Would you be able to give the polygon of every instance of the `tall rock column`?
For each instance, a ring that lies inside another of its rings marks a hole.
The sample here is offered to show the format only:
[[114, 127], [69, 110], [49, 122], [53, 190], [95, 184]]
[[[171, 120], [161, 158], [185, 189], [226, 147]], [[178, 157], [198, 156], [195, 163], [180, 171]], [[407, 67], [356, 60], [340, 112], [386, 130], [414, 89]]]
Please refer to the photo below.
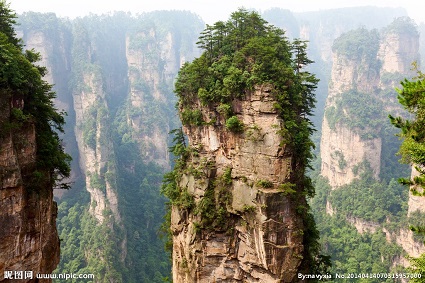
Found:
[[[200, 57], [182, 67], [176, 82], [176, 91], [179, 98], [179, 112], [183, 125], [182, 129], [175, 130], [173, 153], [179, 157], [173, 171], [166, 175], [163, 191], [171, 200], [171, 234], [174, 282], [298, 282], [297, 273], [302, 272], [316, 272], [314, 259], [318, 248], [314, 222], [308, 211], [306, 198], [313, 191], [305, 172], [312, 144], [309, 136], [312, 130], [310, 121], [306, 117], [314, 103], [313, 94], [317, 81], [314, 76], [304, 70], [304, 65], [312, 62], [306, 58], [306, 44], [300, 41], [288, 42], [280, 30], [268, 25], [254, 12], [240, 11], [233, 13], [227, 24], [220, 22], [204, 31], [199, 43], [205, 51]], [[215, 33], [219, 39], [208, 38]]]
[[[0, 126], [1, 130], [0, 139], [0, 256], [0, 283], [6, 271], [32, 271], [34, 280], [37, 273], [51, 273], [59, 262], [59, 240], [56, 228], [57, 205], [53, 200], [53, 188], [48, 183], [36, 190], [32, 189], [29, 180], [32, 176], [36, 163], [36, 134], [34, 124], [28, 124], [19, 129], [5, 131], [11, 114], [11, 103], [12, 99], [3, 95], [0, 99]], [[28, 278], [20, 282], [33, 282]]]
[[330, 185], [334, 188], [350, 183], [359, 176], [363, 167], [368, 166], [374, 178], [378, 180], [390, 170], [385, 163], [394, 155], [393, 131], [384, 129], [391, 128], [387, 117], [389, 113], [398, 113], [402, 111], [395, 101], [394, 88], [402, 78], [409, 75], [409, 65], [418, 58], [418, 34], [409, 19], [401, 18], [396, 20], [379, 33], [375, 30], [370, 31], [360, 29], [349, 32], [336, 39], [333, 46], [334, 58], [324, 119], [322, 127], [321, 150], [321, 174], [329, 179]]
[[[263, 85], [258, 87], [243, 100], [234, 101], [233, 106], [238, 117], [244, 124], [247, 131], [243, 134], [233, 133], [225, 129], [222, 121], [217, 121], [216, 125], [190, 126], [183, 128], [189, 140], [191, 150], [187, 170], [183, 173], [179, 186], [195, 199], [196, 209], [190, 212], [174, 207], [172, 211], [173, 255], [173, 277], [176, 282], [214, 282], [214, 280], [233, 280], [255, 282], [291, 282], [301, 263], [304, 249], [302, 236], [304, 228], [302, 217], [297, 211], [297, 203], [285, 194], [285, 188], [290, 189], [288, 181], [292, 172], [297, 169], [291, 165], [292, 153], [281, 146], [282, 138], [275, 129], [283, 123], [273, 105], [275, 101], [271, 93], [271, 86]], [[214, 112], [204, 109], [202, 117], [212, 117]]]
[[[379, 80], [379, 66], [376, 62], [376, 55], [379, 45], [379, 38], [376, 32], [370, 32], [364, 29], [360, 29], [346, 34], [335, 41], [333, 49], [334, 55], [329, 92], [326, 104], [326, 110], [322, 127], [321, 149], [320, 153], [322, 162], [321, 169], [321, 174], [328, 178], [332, 187], [337, 187], [351, 182], [357, 175], [353, 168], [366, 160], [370, 165], [373, 171], [373, 176], [378, 179], [380, 170], [381, 138], [376, 136], [366, 137], [363, 133], [371, 130], [376, 131], [368, 126], [360, 123], [352, 124], [352, 116], [358, 115], [350, 110], [351, 104], [342, 102], [356, 96], [363, 97], [376, 91]], [[350, 46], [357, 46], [363, 42], [368, 42], [369, 49], [351, 50]]]

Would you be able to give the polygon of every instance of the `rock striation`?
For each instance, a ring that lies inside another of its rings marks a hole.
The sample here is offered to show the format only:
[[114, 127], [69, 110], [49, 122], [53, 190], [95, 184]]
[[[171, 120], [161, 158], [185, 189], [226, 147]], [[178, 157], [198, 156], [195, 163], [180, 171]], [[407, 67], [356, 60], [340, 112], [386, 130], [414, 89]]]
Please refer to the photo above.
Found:
[[[388, 112], [401, 112], [394, 95], [388, 97], [387, 93], [393, 93], [394, 86], [404, 77], [411, 75], [410, 68], [412, 62], [419, 58], [418, 51], [418, 34], [414, 32], [406, 33], [405, 31], [396, 29], [394, 23], [377, 35], [373, 35], [373, 31], [368, 34], [368, 42], [369, 50], [354, 54], [347, 45], [340, 48], [334, 47], [333, 64], [325, 114], [322, 127], [321, 150], [321, 174], [329, 179], [330, 185], [334, 188], [351, 183], [359, 174], [356, 168], [364, 162], [368, 163], [375, 179], [379, 180], [382, 169], [382, 155], [385, 138], [380, 132], [385, 124], [389, 124], [388, 120], [384, 114]], [[361, 115], [365, 106], [341, 103], [337, 101], [360, 101], [365, 98], [345, 99], [349, 96], [367, 97], [369, 104], [376, 108], [368, 114], [375, 115], [382, 111], [382, 115], [374, 117], [365, 117], [361, 123], [351, 123]], [[361, 32], [365, 35], [366, 31], [359, 30], [346, 37], [346, 43], [352, 40], [353, 46], [361, 41]], [[331, 110], [346, 117], [345, 121], [339, 117], [332, 117]], [[379, 125], [374, 125], [373, 120], [378, 121], [383, 120]], [[343, 39], [340, 46], [344, 46]], [[361, 111], [355, 107], [361, 107]]]
[[[214, 111], [199, 106], [207, 125], [199, 126], [184, 126], [192, 152], [187, 163], [190, 169], [183, 173], [179, 186], [193, 196], [196, 209], [191, 211], [174, 206], [171, 215], [171, 224], [173, 247], [173, 282], [294, 282], [303, 260], [304, 251], [303, 236], [304, 225], [302, 216], [296, 208], [303, 203], [295, 200], [285, 190], [292, 173], [297, 169], [292, 162], [293, 154], [282, 143], [282, 138], [277, 131], [283, 122], [279, 117], [274, 107], [275, 99], [270, 85], [259, 85], [242, 100], [234, 100], [232, 106], [238, 118], [245, 126], [245, 133], [232, 133], [224, 128], [224, 119], [209, 123], [211, 117], [216, 117]], [[202, 211], [209, 200], [219, 204], [208, 211]], [[205, 223], [206, 214], [215, 214], [214, 221]], [[219, 222], [223, 215], [227, 216]]]
[[[362, 30], [353, 31], [337, 40], [339, 44], [334, 44], [333, 64], [325, 114], [322, 127], [321, 148], [321, 175], [327, 178], [334, 191], [360, 177], [359, 169], [366, 165], [362, 170], [370, 172], [375, 180], [382, 180], [385, 173], [392, 178], [403, 177], [393, 170], [390, 175], [387, 167], [391, 162], [393, 167], [397, 166], [395, 154], [399, 147], [399, 142], [393, 141], [394, 129], [387, 118], [388, 113], [400, 115], [404, 114], [396, 98], [396, 93], [394, 89], [403, 78], [412, 76], [411, 64], [419, 59], [419, 36], [415, 28], [408, 19], [400, 18], [376, 34]], [[403, 249], [409, 256], [416, 257], [425, 251], [424, 245], [414, 238], [412, 232], [405, 228], [399, 228], [391, 231], [385, 227], [385, 223], [372, 222], [345, 214], [346, 221], [355, 227], [360, 234], [384, 232], [388, 243], [395, 243]], [[416, 211], [423, 212], [423, 199], [409, 194], [408, 215]], [[326, 204], [326, 213], [332, 216], [338, 213], [338, 208], [333, 207], [329, 199]], [[408, 266], [408, 261], [403, 255], [393, 258], [393, 263]], [[373, 105], [368, 113], [360, 123], [357, 122], [368, 105]], [[351, 95], [366, 98], [346, 99]], [[362, 51], [353, 53], [353, 46]], [[338, 113], [343, 118], [335, 117], [334, 113]], [[412, 178], [418, 173], [413, 170]], [[390, 223], [390, 218], [386, 218], [386, 223]], [[351, 45], [343, 45], [350, 41]], [[373, 124], [374, 120], [381, 122]], [[388, 161], [391, 157], [395, 161]], [[357, 45], [363, 40], [363, 44]]]
[[[57, 205], [53, 200], [53, 190], [51, 182], [47, 180], [35, 188], [31, 181], [37, 161], [36, 156], [37, 149], [36, 140], [36, 131], [34, 123], [26, 122], [19, 128], [12, 129], [7, 127], [10, 120], [12, 108], [23, 107], [24, 100], [10, 95], [2, 90], [0, 98], [0, 205], [0, 282], [10, 282], [4, 278], [5, 271], [32, 271], [34, 276], [39, 273], [52, 273], [59, 261], [59, 240], [56, 228]], [[25, 279], [20, 282], [35, 282], [30, 279]], [[46, 280], [38, 282], [51, 282]]]

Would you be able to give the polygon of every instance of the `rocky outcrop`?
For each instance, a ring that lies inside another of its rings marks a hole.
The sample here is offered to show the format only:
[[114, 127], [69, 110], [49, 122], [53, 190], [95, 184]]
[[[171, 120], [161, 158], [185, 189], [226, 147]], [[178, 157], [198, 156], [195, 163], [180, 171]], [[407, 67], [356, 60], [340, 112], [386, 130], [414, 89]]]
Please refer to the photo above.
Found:
[[382, 62], [382, 68], [381, 72], [395, 73], [399, 73], [407, 75], [411, 74], [411, 64], [414, 62], [419, 60], [419, 56], [418, 52], [419, 48], [419, 38], [417, 35], [408, 33], [394, 32], [388, 31], [390, 32], [385, 33], [381, 42], [378, 55]]
[[405, 229], [401, 229], [396, 233], [391, 233], [387, 230], [384, 227], [383, 231], [386, 235], [388, 243], [389, 242], [393, 241], [403, 248], [404, 251], [411, 257], [418, 257], [425, 252], [425, 247], [423, 243], [419, 240], [415, 240], [414, 238], [414, 234], [411, 230]]
[[341, 125], [337, 127], [335, 131], [330, 128], [325, 117], [322, 126], [321, 155], [322, 159], [321, 174], [329, 179], [329, 183], [334, 188], [347, 184], [354, 180], [359, 175], [353, 169], [365, 160], [367, 160], [373, 169], [373, 176], [378, 179], [380, 168], [381, 148], [382, 144], [379, 138], [367, 140], [362, 139], [360, 135], [351, 129]]
[[[35, 186], [31, 181], [35, 170], [36, 160], [36, 135], [34, 122], [25, 122], [20, 128], [10, 128], [11, 108], [25, 104], [23, 100], [15, 98], [3, 91], [0, 97], [0, 217], [0, 281], [3, 282], [5, 271], [33, 271], [33, 279], [39, 273], [52, 273], [59, 261], [59, 240], [56, 228], [57, 205], [53, 200], [53, 190], [51, 182], [47, 180]], [[29, 279], [25, 279], [20, 282], [35, 282]]]
[[[368, 163], [375, 179], [379, 179], [380, 173], [382, 169], [381, 156], [383, 149], [383, 137], [379, 133], [383, 124], [375, 126], [370, 126], [368, 119], [377, 119], [381, 117], [363, 117], [362, 125], [356, 124], [350, 126], [350, 120], [354, 120], [363, 114], [352, 110], [363, 106], [339, 103], [348, 95], [370, 95], [369, 103], [375, 105], [376, 109], [371, 115], [378, 113], [397, 112], [401, 111], [394, 98], [386, 97], [386, 95], [402, 77], [410, 75], [409, 67], [414, 60], [418, 58], [418, 35], [412, 26], [413, 31], [409, 33], [395, 28], [397, 21], [381, 32], [380, 38], [372, 32], [368, 34], [367, 30], [359, 30], [339, 40], [338, 46], [334, 47], [334, 55], [331, 79], [329, 86], [329, 93], [326, 104], [326, 112], [322, 126], [321, 151], [321, 174], [329, 179], [329, 183], [334, 189], [351, 182], [358, 176], [358, 166], [364, 162]], [[359, 44], [361, 36], [367, 37], [368, 47], [359, 47], [362, 52], [355, 53], [348, 46]], [[346, 117], [345, 121], [341, 118], [328, 115], [332, 111]], [[382, 114], [383, 123], [388, 123], [386, 115]], [[372, 40], [378, 40], [375, 44]]]
[[[86, 178], [86, 188], [91, 196], [91, 203], [90, 210], [101, 224], [104, 220], [104, 213], [106, 209], [110, 209], [115, 220], [119, 223], [121, 218], [118, 209], [118, 204], [114, 175], [115, 169], [110, 161], [113, 154], [112, 143], [108, 134], [109, 130], [107, 124], [108, 115], [107, 110], [108, 108], [105, 99], [105, 94], [102, 88], [102, 81], [97, 73], [86, 73], [84, 76], [84, 91], [73, 93], [76, 116], [76, 126], [75, 130], [79, 151], [80, 163], [80, 167]], [[110, 176], [110, 178], [105, 178], [105, 176]]]
[[359, 234], [370, 233], [374, 233], [379, 230], [381, 228], [379, 224], [370, 221], [366, 221], [357, 217], [347, 216], [346, 219], [350, 224], [354, 226]]
[[[176, 74], [181, 62], [176, 62], [176, 55], [173, 51], [173, 37], [170, 32], [162, 40], [157, 37], [155, 29], [153, 28], [147, 31], [137, 33], [127, 36], [126, 41], [126, 55], [128, 67], [128, 76], [130, 84], [130, 110], [127, 116], [128, 123], [133, 129], [133, 139], [138, 141], [139, 147], [147, 162], [155, 161], [163, 167], [169, 169], [170, 167], [169, 153], [167, 149], [167, 138], [169, 130], [167, 123], [157, 123], [159, 119], [146, 119], [146, 116], [151, 116], [150, 110], [153, 108], [154, 104], [158, 105], [165, 104], [167, 100], [161, 87], [170, 83], [167, 79], [172, 74]], [[144, 48], [135, 48], [135, 42], [147, 42]], [[158, 68], [158, 60], [163, 62], [165, 68]]]
[[[412, 193], [413, 192], [409, 190], [408, 210], [408, 216], [412, 215], [410, 214], [417, 211], [418, 212], [425, 213], [425, 197], [421, 196], [417, 196]], [[419, 172], [413, 167], [412, 166], [411, 180], [415, 177], [419, 176]], [[419, 193], [423, 193], [423, 189], [417, 187], [415, 188], [418, 192]]]
[[[302, 236], [304, 228], [302, 217], [296, 207], [303, 204], [290, 198], [291, 187], [288, 181], [291, 174], [295, 169], [291, 162], [293, 155], [281, 145], [282, 139], [276, 130], [283, 122], [275, 111], [271, 85], [258, 86], [243, 100], [235, 100], [232, 107], [237, 116], [245, 125], [245, 132], [237, 134], [224, 129], [224, 121], [217, 121], [213, 124], [208, 123], [209, 117], [215, 117], [214, 111], [203, 108], [202, 113], [208, 124], [200, 127], [186, 126], [184, 130], [188, 137], [190, 147], [194, 152], [187, 163], [192, 170], [185, 171], [179, 185], [193, 196], [197, 212], [173, 207], [171, 217], [171, 228], [173, 236], [173, 282], [294, 282], [303, 257], [304, 249]], [[205, 216], [215, 213], [214, 219], [218, 220], [225, 215], [221, 222], [205, 223]], [[218, 207], [205, 211], [207, 201], [222, 203]]]

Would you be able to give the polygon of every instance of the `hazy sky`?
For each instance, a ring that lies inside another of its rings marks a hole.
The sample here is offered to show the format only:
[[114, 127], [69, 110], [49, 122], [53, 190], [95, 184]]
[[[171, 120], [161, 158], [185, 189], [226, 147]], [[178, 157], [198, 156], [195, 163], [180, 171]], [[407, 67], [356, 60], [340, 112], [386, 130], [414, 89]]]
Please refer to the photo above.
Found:
[[320, 10], [343, 7], [362, 6], [404, 7], [410, 16], [418, 22], [425, 22], [425, 3], [420, 0], [179, 0], [85, 0], [8, 0], [14, 10], [19, 13], [27, 11], [48, 12], [54, 12], [59, 16], [66, 16], [71, 17], [82, 16], [92, 13], [98, 14], [105, 13], [116, 10], [119, 11], [129, 11], [135, 14], [147, 11], [158, 10], [189, 10], [194, 12], [201, 16], [204, 21], [211, 24], [219, 20], [226, 20], [231, 12], [235, 10], [239, 7], [252, 8], [262, 11], [272, 7], [278, 7], [288, 9], [295, 12]]

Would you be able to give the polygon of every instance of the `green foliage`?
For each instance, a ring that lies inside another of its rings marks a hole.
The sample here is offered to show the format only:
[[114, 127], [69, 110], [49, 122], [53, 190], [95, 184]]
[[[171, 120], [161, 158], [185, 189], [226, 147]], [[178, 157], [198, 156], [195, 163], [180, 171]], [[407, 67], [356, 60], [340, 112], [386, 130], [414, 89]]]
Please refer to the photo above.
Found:
[[284, 196], [292, 195], [296, 194], [296, 185], [291, 183], [284, 183], [280, 185], [279, 185], [278, 189], [281, 191]]
[[30, 115], [26, 115], [21, 109], [17, 108], [12, 108], [11, 111], [11, 118], [16, 121], [21, 125], [23, 125], [23, 123], [29, 121], [31, 117]]
[[14, 11], [10, 9], [10, 4], [5, 1], [7, 0], [0, 0], [0, 31], [5, 37], [6, 35], [6, 41], [17, 47], [22, 47], [22, 43], [20, 39], [18, 39], [16, 35], [14, 26], [17, 24], [16, 19], [17, 17]]
[[325, 114], [329, 125], [332, 130], [336, 130], [336, 125], [340, 123], [360, 134], [363, 139], [370, 139], [378, 137], [383, 125], [386, 121], [383, 110], [383, 101], [375, 96], [353, 90], [351, 90], [343, 93], [340, 97], [336, 98], [335, 105], [326, 109]]
[[[348, 224], [343, 217], [336, 216], [328, 219], [324, 222], [320, 224], [321, 240], [326, 252], [332, 255], [333, 263], [330, 273], [335, 274], [361, 273], [365, 274], [370, 273], [387, 273], [392, 271], [391, 266], [391, 262], [394, 256], [402, 254], [402, 249], [395, 244], [389, 244], [386, 240], [384, 232], [377, 232], [373, 234], [366, 233], [362, 235], [357, 232], [356, 229]], [[369, 278], [361, 282], [369, 282], [373, 283], [386, 282], [394, 282], [390, 279], [386, 280], [382, 278]], [[338, 281], [345, 282], [354, 282], [349, 279], [338, 279]]]
[[239, 133], [243, 132], [244, 128], [244, 126], [243, 122], [239, 120], [237, 116], [232, 116], [226, 120], [226, 124], [225, 125], [228, 130], [234, 133]]
[[337, 52], [346, 56], [350, 59], [360, 61], [363, 57], [366, 62], [372, 63], [377, 61], [376, 56], [377, 52], [379, 48], [379, 34], [377, 30], [370, 31], [364, 28], [359, 28], [359, 29], [350, 31], [343, 34], [334, 41], [332, 48], [333, 52]]
[[256, 208], [256, 206], [252, 205], [247, 205], [245, 204], [242, 209], [243, 212], [246, 213], [251, 213], [255, 212]]
[[419, 279], [417, 275], [416, 278], [410, 279], [409, 282], [414, 283], [421, 283], [425, 282], [425, 277], [424, 279], [425, 271], [425, 253], [423, 254], [422, 254], [417, 258], [410, 258], [409, 257], [411, 266], [409, 269], [410, 272], [414, 274], [420, 275], [420, 277]]
[[406, 35], [415, 36], [419, 36], [419, 34], [417, 30], [417, 26], [413, 19], [410, 18], [406, 16], [404, 17], [400, 17], [396, 18], [393, 22], [384, 29], [384, 33], [393, 33]]
[[259, 186], [263, 188], [271, 188], [273, 187], [273, 183], [271, 181], [267, 180], [260, 180], [256, 182], [257, 186]]
[[[35, 64], [40, 59], [40, 55], [32, 51], [24, 51], [19, 39], [16, 38], [13, 26], [15, 23], [15, 14], [9, 9], [9, 5], [4, 1], [0, 1], [0, 79], [0, 91], [14, 100], [23, 100], [23, 109], [15, 107], [11, 110], [12, 120], [12, 124], [0, 128], [12, 130], [17, 124], [13, 125], [14, 121], [22, 126], [27, 123], [35, 124], [37, 156], [37, 164], [35, 169], [46, 174], [46, 180], [53, 185], [55, 183], [60, 186], [68, 188], [68, 184], [60, 184], [61, 181], [70, 174], [70, 163], [71, 157], [65, 153], [57, 131], [63, 132], [64, 118], [65, 113], [59, 112], [54, 108], [53, 101], [55, 94], [51, 90], [52, 86], [45, 82], [42, 78], [46, 73], [46, 69]], [[41, 185], [40, 183], [32, 183], [36, 186]]]
[[[367, 173], [363, 173], [359, 179], [334, 191], [328, 199], [340, 214], [349, 215], [360, 218], [366, 221], [370, 221], [382, 223], [390, 216], [400, 216], [406, 212], [402, 204], [406, 199], [407, 196], [401, 186], [394, 180], [393, 180], [388, 184], [381, 183], [373, 180], [371, 176], [367, 176]], [[366, 172], [370, 172], [371, 168]]]
[[[55, 273], [71, 273], [80, 274], [87, 273], [94, 274], [96, 282], [106, 282], [111, 278], [116, 282], [124, 282], [118, 270], [125, 269], [121, 264], [114, 245], [114, 237], [120, 237], [119, 228], [112, 223], [107, 223], [99, 224], [95, 218], [89, 213], [87, 204], [83, 204], [89, 202], [89, 194], [80, 187], [73, 197], [68, 197], [66, 201], [61, 202], [58, 207], [58, 213], [57, 224], [59, 237], [61, 241], [61, 259]], [[67, 280], [63, 279], [56, 282], [78, 282], [78, 279]], [[107, 259], [103, 261], [99, 260], [99, 255]], [[76, 184], [82, 186], [81, 179]]]
[[[127, 122], [128, 105], [123, 102], [116, 112], [111, 133], [113, 141], [115, 156], [110, 162], [116, 163], [116, 185], [119, 204], [127, 241], [127, 255], [124, 262], [125, 269], [121, 272], [124, 282], [163, 282], [163, 278], [170, 277], [171, 268], [168, 253], [163, 249], [166, 239], [158, 237], [158, 233], [164, 220], [166, 200], [160, 193], [163, 168], [152, 162], [147, 162], [143, 151], [139, 148], [139, 144], [132, 138], [133, 134], [132, 129]], [[189, 208], [193, 205], [193, 200], [189, 194], [183, 192], [180, 205]], [[184, 148], [175, 148], [175, 153], [182, 149], [182, 155], [186, 152]], [[177, 135], [177, 139], [180, 138], [184, 139], [183, 135]]]
[[[420, 174], [412, 179], [399, 179], [402, 184], [411, 186], [411, 190], [414, 195], [421, 196], [425, 195], [423, 191], [425, 187], [425, 170], [423, 169], [425, 165], [425, 122], [425, 74], [417, 70], [417, 77], [409, 81], [406, 79], [401, 82], [402, 89], [397, 89], [399, 103], [411, 114], [409, 119], [389, 115], [390, 120], [393, 125], [402, 131], [399, 135], [402, 139], [402, 143], [399, 152], [402, 157], [402, 161], [415, 166], [415, 168]], [[412, 270], [424, 274], [425, 269], [423, 268], [424, 256], [415, 259], [411, 259], [412, 266]], [[424, 225], [419, 226], [411, 226], [412, 230], [422, 235], [425, 235]], [[417, 69], [417, 64], [412, 65]]]
[[232, 184], [232, 180], [231, 173], [232, 169], [233, 168], [229, 167], [227, 168], [226, 168], [222, 176], [222, 180], [225, 185], [230, 185]]
[[193, 110], [189, 109], [184, 109], [181, 113], [181, 119], [183, 124], [188, 126], [191, 125], [200, 126], [204, 124], [203, 115], [202, 117], [202, 112], [198, 109]]
[[229, 190], [229, 186], [232, 182], [230, 175], [231, 173], [231, 168], [227, 168], [223, 175], [210, 182], [204, 196], [194, 210], [194, 214], [200, 216], [202, 220], [198, 224], [199, 231], [228, 231], [232, 227], [233, 221], [232, 215], [227, 209], [228, 205], [232, 198]]
[[231, 105], [224, 103], [217, 105], [217, 112], [221, 114], [226, 119], [230, 117], [232, 113], [232, 109]]
[[[389, 230], [388, 224], [399, 222], [399, 218], [406, 214], [407, 206], [401, 205], [407, 202], [407, 194], [397, 182], [393, 180], [388, 183], [380, 182], [373, 179], [368, 173], [370, 169], [363, 173], [360, 179], [332, 191], [327, 180], [319, 175], [313, 177], [317, 190], [317, 194], [311, 203], [320, 234], [320, 241], [324, 252], [331, 256], [332, 260], [331, 274], [340, 273], [387, 273], [396, 271], [392, 266], [394, 256], [403, 254], [403, 249], [394, 243], [388, 243], [385, 235], [378, 227], [375, 233], [367, 232], [360, 234], [352, 224], [348, 223], [347, 218], [354, 217], [363, 221], [368, 221], [378, 225], [382, 225]], [[392, 279], [386, 281], [381, 278], [369, 278], [361, 282], [393, 282]], [[331, 217], [325, 209], [330, 203], [335, 214]], [[348, 279], [337, 279], [342, 282], [354, 282]]]
[[416, 165], [420, 175], [409, 183], [425, 187], [425, 182], [422, 180], [425, 175], [422, 168], [425, 164], [425, 132], [424, 128], [425, 122], [425, 103], [423, 98], [425, 91], [425, 75], [418, 70], [418, 76], [414, 79], [410, 81], [406, 79], [401, 82], [402, 89], [397, 89], [399, 103], [412, 115], [413, 119], [405, 119], [401, 117], [394, 117], [390, 115], [389, 117], [393, 125], [401, 130], [400, 136], [403, 140], [399, 153], [401, 154], [403, 162]]

